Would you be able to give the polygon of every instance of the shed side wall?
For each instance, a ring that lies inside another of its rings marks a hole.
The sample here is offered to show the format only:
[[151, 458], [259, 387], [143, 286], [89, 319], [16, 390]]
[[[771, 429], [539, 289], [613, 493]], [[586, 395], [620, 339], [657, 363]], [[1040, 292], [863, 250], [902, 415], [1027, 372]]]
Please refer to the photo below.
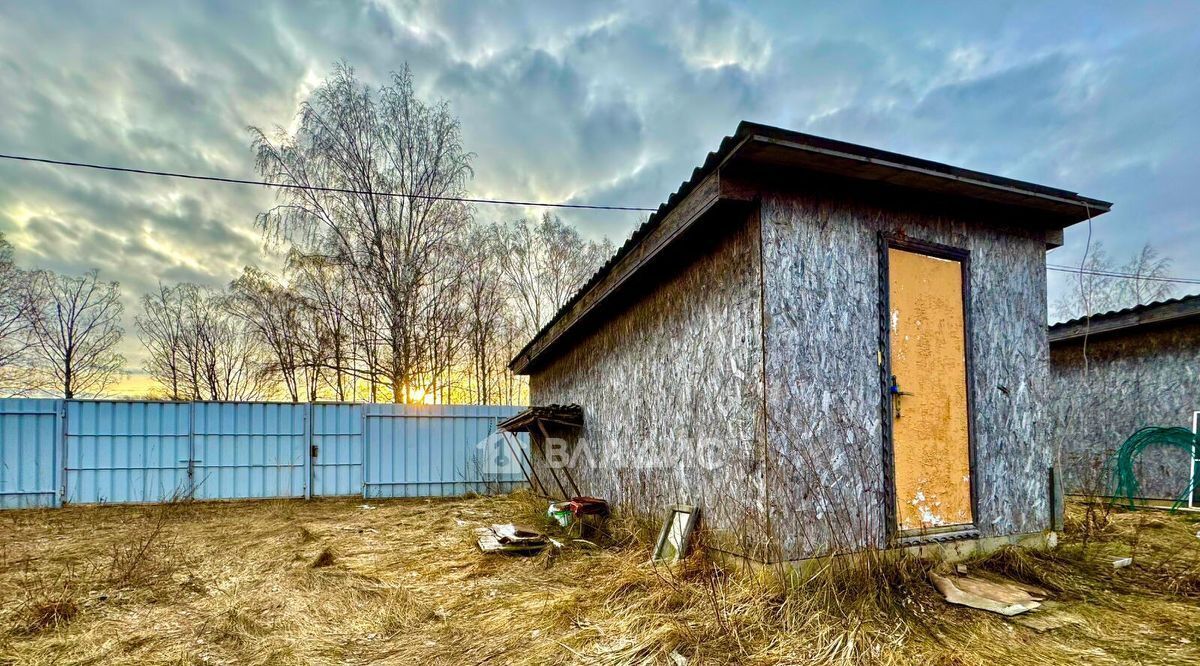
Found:
[[983, 537], [1039, 531], [1049, 526], [1047, 469], [1051, 460], [1041, 404], [1047, 377], [1045, 240], [991, 219], [987, 225], [897, 206], [865, 204], [848, 196], [797, 192], [765, 195], [762, 206], [762, 233], [765, 286], [768, 481], [774, 526], [784, 558], [798, 558], [888, 544], [881, 404], [879, 232], [884, 232], [969, 250], [973, 365], [976, 523]]
[[585, 427], [571, 469], [582, 492], [610, 500], [622, 511], [657, 517], [668, 504], [701, 505], [706, 526], [727, 532], [727, 547], [750, 555], [763, 532], [761, 445], [756, 445], [762, 403], [761, 290], [757, 215], [749, 220], [723, 219], [727, 236], [566, 352], [529, 378], [532, 404], [577, 403], [583, 407]]
[[[1051, 347], [1051, 381], [1053, 400], [1050, 405], [1064, 471], [1064, 485], [1069, 493], [1110, 495], [1114, 490], [1110, 461], [1123, 441], [1141, 427], [1152, 426], [1177, 426], [1191, 429], [1193, 412], [1200, 409], [1200, 321], [1091, 339], [1087, 343], [1087, 370], [1085, 375], [1082, 341], [1058, 342]], [[1185, 451], [1153, 447], [1144, 451], [1135, 470], [1142, 497], [1149, 499], [1175, 500], [1189, 484], [1189, 456]]]

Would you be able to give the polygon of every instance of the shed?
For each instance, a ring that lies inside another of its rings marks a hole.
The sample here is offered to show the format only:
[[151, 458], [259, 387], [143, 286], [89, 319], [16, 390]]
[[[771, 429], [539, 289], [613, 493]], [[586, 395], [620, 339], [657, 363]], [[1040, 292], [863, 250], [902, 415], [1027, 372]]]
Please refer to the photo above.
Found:
[[1039, 536], [1051, 526], [1050, 443], [1041, 428], [1047, 375], [1045, 251], [1060, 244], [1064, 227], [1108, 211], [1112, 204], [1065, 191], [744, 121], [514, 358], [511, 370], [529, 376], [532, 404], [580, 404], [585, 423], [563, 459], [584, 494], [607, 498], [620, 510], [656, 516], [667, 504], [699, 505], [711, 547], [759, 561], [792, 561], [833, 553], [954, 541], [971, 547]]
[[[1193, 295], [1057, 323], [1049, 328], [1052, 391], [1051, 418], [1064, 470], [1066, 492], [1090, 496], [1106, 496], [1114, 493], [1111, 459], [1126, 438], [1142, 427], [1152, 426], [1196, 428], [1196, 412], [1200, 410], [1200, 295]], [[1151, 503], [1175, 501], [1189, 486], [1194, 458], [1181, 449], [1146, 449], [1134, 470], [1144, 499]], [[1200, 496], [1192, 502], [1200, 507]]]

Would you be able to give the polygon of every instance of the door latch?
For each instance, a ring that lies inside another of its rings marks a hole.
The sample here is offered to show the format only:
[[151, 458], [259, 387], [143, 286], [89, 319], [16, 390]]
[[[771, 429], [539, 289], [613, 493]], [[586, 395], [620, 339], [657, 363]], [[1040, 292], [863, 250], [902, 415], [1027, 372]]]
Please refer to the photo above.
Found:
[[314, 459], [318, 458], [319, 449], [318, 445], [310, 445], [310, 457]]
[[898, 383], [896, 375], [892, 374], [889, 389], [889, 393], [892, 399], [894, 419], [901, 419], [901, 397], [913, 394], [901, 391]]

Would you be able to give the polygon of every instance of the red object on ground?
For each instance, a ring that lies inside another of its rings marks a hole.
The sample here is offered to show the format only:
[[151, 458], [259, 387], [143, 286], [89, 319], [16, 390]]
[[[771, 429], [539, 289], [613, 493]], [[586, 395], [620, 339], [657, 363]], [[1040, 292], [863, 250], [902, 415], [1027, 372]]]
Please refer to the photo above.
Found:
[[609, 507], [606, 500], [591, 497], [581, 496], [572, 498], [568, 505], [573, 515], [577, 517], [587, 515], [597, 515], [606, 518], [609, 514]]

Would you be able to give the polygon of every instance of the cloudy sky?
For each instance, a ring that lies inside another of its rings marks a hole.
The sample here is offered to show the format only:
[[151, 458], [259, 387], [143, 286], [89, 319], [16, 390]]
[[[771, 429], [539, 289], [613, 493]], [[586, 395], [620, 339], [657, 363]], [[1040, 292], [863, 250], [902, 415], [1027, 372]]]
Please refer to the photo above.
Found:
[[[655, 207], [744, 118], [1065, 188], [1116, 202], [1114, 212], [1097, 220], [1093, 234], [1120, 260], [1148, 241], [1174, 258], [1176, 275], [1200, 276], [1200, 218], [1193, 195], [1200, 177], [1200, 3], [1021, 2], [880, 4], [837, 3], [617, 2], [283, 2], [0, 1], [0, 152], [233, 177], [254, 177], [247, 126], [287, 126], [309, 90], [342, 58], [372, 83], [408, 62], [425, 97], [447, 99], [462, 121], [467, 148], [476, 154], [473, 195]], [[249, 263], [272, 264], [252, 221], [273, 199], [265, 190], [0, 162], [0, 230], [16, 245], [20, 263], [70, 272], [94, 268], [124, 285], [129, 332], [137, 297], [161, 280], [225, 284]], [[640, 219], [634, 212], [570, 215], [589, 234], [622, 239]], [[1085, 232], [1077, 226], [1051, 258], [1060, 264], [1079, 260]], [[479, 217], [503, 219], [524, 211], [480, 206]], [[141, 353], [131, 335], [125, 350], [135, 367]], [[1051, 274], [1051, 291], [1062, 289], [1065, 278]]]

